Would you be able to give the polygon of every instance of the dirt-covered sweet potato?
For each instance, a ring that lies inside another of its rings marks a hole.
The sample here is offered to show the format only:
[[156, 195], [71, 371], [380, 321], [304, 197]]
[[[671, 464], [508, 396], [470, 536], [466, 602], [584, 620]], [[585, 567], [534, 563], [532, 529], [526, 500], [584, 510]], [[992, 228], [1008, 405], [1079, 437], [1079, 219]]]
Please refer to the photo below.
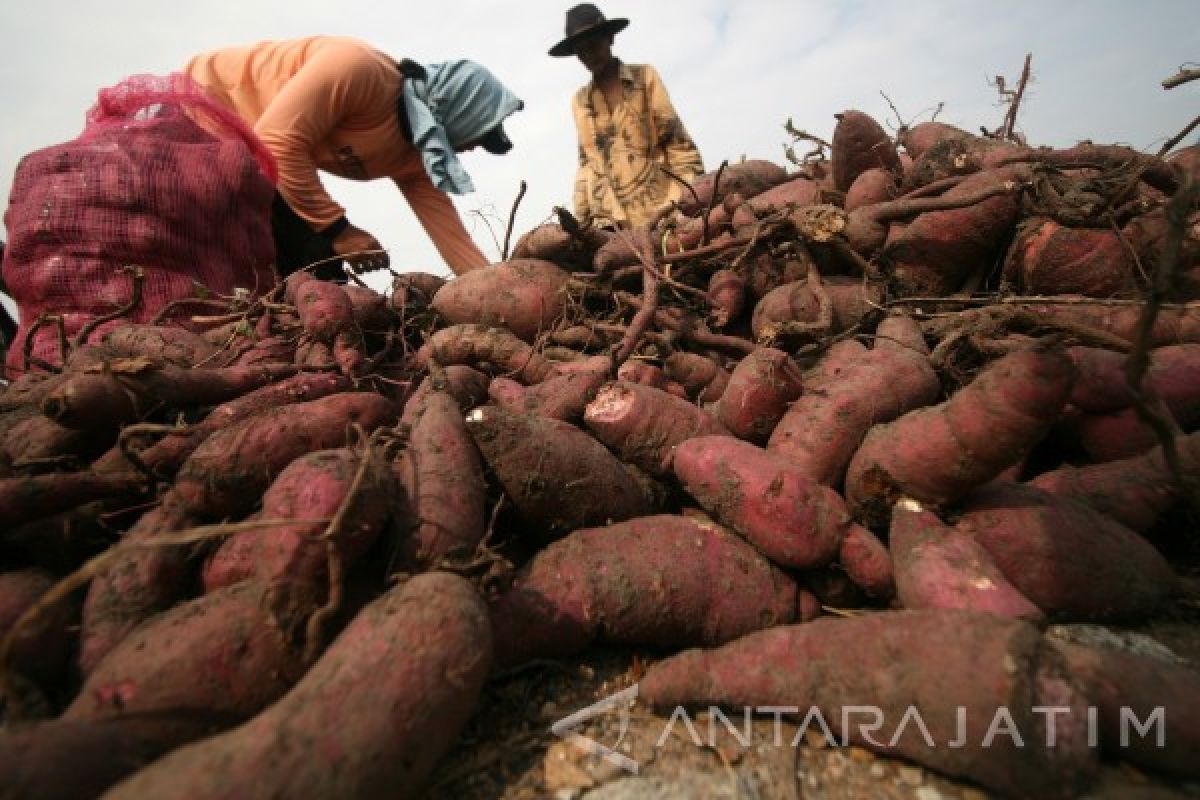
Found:
[[[871, 310], [879, 306], [883, 299], [883, 286], [847, 276], [829, 276], [821, 279], [819, 288], [807, 280], [782, 284], [768, 293], [755, 305], [751, 325], [756, 340], [760, 342], [773, 341], [803, 332], [816, 339], [828, 334], [842, 333], [857, 325]], [[829, 310], [822, 308], [826, 302]]]
[[896, 499], [903, 495], [931, 505], [946, 505], [996, 476], [1006, 467], [1019, 461], [1044, 435], [1064, 406], [1075, 373], [1071, 361], [1058, 350], [1020, 350], [992, 362], [970, 383], [940, 405], [913, 411], [890, 423], [875, 426], [868, 433], [847, 468], [845, 497], [857, 517], [874, 522], [886, 520]]
[[786, 181], [788, 177], [786, 170], [776, 164], [764, 160], [750, 159], [726, 165], [723, 169], [711, 171], [693, 181], [692, 192], [684, 192], [679, 202], [681, 210], [687, 215], [695, 215], [711, 204], [716, 205], [727, 195], [736, 193], [745, 198], [750, 198]]
[[450, 325], [437, 331], [417, 354], [417, 362], [423, 365], [432, 360], [444, 366], [458, 364], [477, 367], [487, 364], [527, 385], [541, 382], [553, 372], [554, 365], [513, 334], [501, 328], [473, 324]]
[[739, 538], [708, 521], [660, 514], [604, 527], [579, 530], [541, 550], [518, 574], [512, 586], [491, 604], [498, 665], [513, 665], [535, 658], [566, 656], [584, 651], [593, 642], [671, 647], [723, 643], [760, 628], [791, 622], [797, 615], [796, 584]]
[[[77, 612], [76, 604], [69, 600], [64, 600], [42, 611], [35, 620], [23, 626], [10, 645], [6, 667], [13, 669], [43, 688], [52, 686], [62, 675], [70, 655], [74, 637], [70, 629]], [[22, 615], [41, 600], [43, 595], [55, 585], [53, 576], [39, 569], [29, 568], [0, 573], [0, 640], [5, 639]]]
[[848, 578], [870, 598], [883, 601], [890, 600], [896, 593], [895, 569], [887, 545], [867, 529], [855, 524], [847, 528], [838, 551], [837, 562]]
[[270, 708], [238, 728], [181, 749], [142, 770], [104, 795], [109, 800], [150, 797], [201, 800], [235, 796], [249, 800], [289, 797], [400, 798], [418, 797], [438, 760], [447, 752], [472, 713], [491, 662], [492, 638], [485, 606], [467, 580], [445, 573], [427, 573], [398, 586], [363, 609], [294, 688]]
[[956, 527], [970, 535], [988, 551], [996, 565], [1012, 585], [1050, 617], [1100, 621], [1139, 620], [1159, 608], [1178, 586], [1177, 578], [1165, 558], [1147, 540], [1089, 507], [1024, 485], [993, 483], [974, 491], [965, 502], [965, 510]]
[[641, 483], [622, 462], [594, 438], [578, 428], [560, 420], [510, 411], [496, 406], [484, 406], [467, 413], [465, 423], [481, 453], [531, 532], [546, 539], [555, 539], [573, 530], [646, 515], [654, 511]]
[[716, 407], [717, 418], [731, 433], [740, 438], [762, 444], [766, 441], [792, 402], [803, 393], [802, 374], [799, 366], [787, 353], [774, 348], [760, 347], [737, 364]]
[[914, 501], [902, 499], [893, 512], [889, 534], [889, 546], [895, 570], [896, 592], [900, 604], [906, 609], [960, 609], [1035, 620], [1043, 618], [1043, 613], [1006, 579], [985, 548], [967, 533], [947, 526], [935, 515]]
[[[948, 610], [882, 612], [845, 619], [828, 618], [756, 632], [715, 650], [690, 650], [652, 665], [639, 684], [639, 697], [664, 710], [680, 705], [795, 708], [812, 734], [822, 732], [813, 709], [837, 739], [910, 760], [945, 774], [967, 778], [1003, 795], [1017, 797], [1074, 798], [1087, 786], [1099, 766], [1096, 750], [1088, 745], [1087, 697], [1058, 653], [1029, 622], [990, 615]], [[1037, 707], [1064, 708], [1052, 718], [1033, 710]], [[1045, 746], [1051, 723], [1055, 726], [1054, 746]], [[992, 727], [1017, 733], [1000, 735]]]
[[349, 442], [355, 425], [367, 433], [394, 422], [397, 416], [394, 404], [378, 394], [343, 392], [311, 401], [266, 410], [210, 436], [188, 458], [179, 470], [172, 492], [193, 515], [203, 518], [219, 518], [248, 513], [270, 483], [292, 460], [309, 452], [343, 446]]
[[[489, 382], [488, 375], [466, 366], [453, 364], [443, 368], [444, 384], [439, 379], [437, 383], [439, 389], [448, 393], [455, 400], [459, 408], [467, 410], [487, 402]], [[413, 416], [421, 406], [426, 395], [435, 389], [435, 381], [427, 376], [421, 383], [405, 403], [402, 421], [410, 424]]]
[[673, 463], [675, 473], [688, 493], [720, 522], [742, 535], [771, 560], [783, 566], [802, 569], [824, 566], [837, 555], [844, 536], [853, 523], [840, 496], [833, 490], [814, 481], [783, 458], [753, 445], [727, 436], [706, 436], [689, 439], [677, 446]]
[[878, 327], [874, 349], [868, 351], [852, 339], [836, 343], [805, 377], [805, 393], [795, 401], [776, 427], [767, 444], [768, 451], [786, 457], [816, 481], [829, 486], [840, 485], [847, 466], [872, 426], [892, 420], [909, 411], [932, 403], [941, 391], [940, 383], [929, 361], [928, 352], [916, 323], [905, 315], [886, 318]]
[[504, 328], [525, 342], [533, 342], [537, 334], [548, 332], [563, 314], [569, 299], [567, 290], [570, 274], [553, 263], [534, 259], [513, 259], [482, 270], [473, 270], [450, 281], [434, 294], [432, 305], [450, 324], [478, 324]]
[[616, 382], [603, 387], [585, 410], [584, 421], [589, 431], [624, 460], [637, 466], [654, 477], [661, 477], [670, 474], [674, 448], [685, 440], [698, 436], [729, 434], [714, 415], [670, 393], [639, 384]]
[[1116, 231], [1106, 228], [1067, 228], [1048, 218], [1033, 218], [1022, 223], [1007, 255], [1003, 270], [1004, 278], [1024, 294], [1035, 295], [1079, 294], [1101, 298], [1127, 296], [1137, 292], [1135, 265], [1129, 248]]
[[502, 377], [494, 378], [488, 386], [488, 396], [495, 404], [515, 412], [533, 414], [570, 422], [580, 421], [584, 411], [602, 385], [607, 382], [612, 369], [612, 359], [607, 356], [595, 356], [588, 359], [580, 368], [562, 372], [532, 387], [525, 387], [515, 381]]
[[847, 190], [843, 204], [844, 210], [848, 213], [860, 208], [896, 199], [899, 192], [897, 185], [897, 175], [891, 170], [880, 167], [874, 167], [861, 172]]
[[[107, 331], [101, 339], [101, 347], [111, 352], [113, 356], [126, 358], [145, 357], [152, 361], [183, 367], [197, 366], [218, 358], [217, 349], [200, 335], [184, 328], [170, 325], [127, 324], [115, 327]], [[218, 362], [210, 366], [223, 366]]]

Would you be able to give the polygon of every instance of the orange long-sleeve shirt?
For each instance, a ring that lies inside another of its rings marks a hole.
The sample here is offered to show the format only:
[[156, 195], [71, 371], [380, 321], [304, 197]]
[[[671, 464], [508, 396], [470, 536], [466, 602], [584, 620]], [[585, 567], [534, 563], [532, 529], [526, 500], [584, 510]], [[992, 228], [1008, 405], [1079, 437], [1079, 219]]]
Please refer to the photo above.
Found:
[[323, 188], [317, 170], [353, 180], [393, 179], [448, 266], [458, 274], [490, 263], [471, 238], [450, 198], [435, 187], [425, 171], [419, 153], [402, 135], [397, 110], [403, 78], [394, 60], [357, 39], [319, 36], [296, 40], [262, 42], [251, 46], [229, 48], [198, 55], [187, 64], [185, 72], [251, 125], [279, 164], [278, 190], [291, 208], [318, 232], [337, 222], [346, 212]]

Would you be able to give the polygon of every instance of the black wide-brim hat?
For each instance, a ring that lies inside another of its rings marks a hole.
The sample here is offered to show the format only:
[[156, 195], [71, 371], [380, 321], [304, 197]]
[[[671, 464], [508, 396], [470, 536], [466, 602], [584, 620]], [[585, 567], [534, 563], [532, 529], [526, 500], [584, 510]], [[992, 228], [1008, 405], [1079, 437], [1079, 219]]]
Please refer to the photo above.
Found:
[[566, 12], [565, 38], [549, 50], [549, 56], [560, 57], [575, 55], [575, 48], [579, 41], [595, 34], [616, 34], [628, 26], [630, 20], [623, 18], [607, 19], [601, 11], [593, 4], [586, 3], [574, 6]]

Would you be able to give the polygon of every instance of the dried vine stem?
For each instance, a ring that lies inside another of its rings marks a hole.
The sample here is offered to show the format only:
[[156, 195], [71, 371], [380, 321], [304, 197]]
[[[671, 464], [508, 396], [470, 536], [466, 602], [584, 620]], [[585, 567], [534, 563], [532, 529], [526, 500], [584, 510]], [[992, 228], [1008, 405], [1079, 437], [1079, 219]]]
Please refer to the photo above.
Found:
[[613, 367], [614, 373], [636, 349], [643, 333], [647, 330], [654, 319], [658, 304], [659, 273], [654, 264], [651, 256], [643, 251], [633, 237], [625, 231], [619, 230], [616, 234], [621, 237], [626, 246], [633, 250], [643, 265], [643, 298], [641, 306], [635, 314], [613, 357]]
[[527, 181], [521, 180], [518, 191], [511, 208], [501, 252], [501, 261], [507, 261], [509, 256], [509, 249], [517, 211], [523, 198], [527, 190]]
[[130, 274], [132, 282], [130, 300], [123, 306], [110, 313], [96, 317], [83, 326], [73, 342], [73, 348], [77, 348], [85, 344], [92, 333], [101, 325], [131, 313], [142, 303], [142, 287], [145, 275], [143, 270], [136, 266], [126, 266], [118, 269], [118, 273]]

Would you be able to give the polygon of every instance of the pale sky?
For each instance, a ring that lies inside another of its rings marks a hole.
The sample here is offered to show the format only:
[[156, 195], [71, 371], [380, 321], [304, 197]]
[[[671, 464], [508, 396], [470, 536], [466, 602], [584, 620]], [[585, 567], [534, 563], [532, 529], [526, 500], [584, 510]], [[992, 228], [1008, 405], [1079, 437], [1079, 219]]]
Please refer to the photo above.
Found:
[[[829, 140], [837, 112], [854, 107], [894, 129], [897, 122], [880, 93], [886, 93], [906, 119], [921, 121], [941, 102], [940, 120], [974, 130], [997, 127], [1005, 114], [988, 79], [998, 73], [1015, 83], [1025, 54], [1033, 53], [1033, 79], [1021, 107], [1017, 128], [1034, 144], [1065, 146], [1084, 139], [1154, 150], [1200, 112], [1200, 81], [1165, 92], [1158, 83], [1186, 62], [1200, 61], [1200, 4], [1193, 0], [1120, 1], [1024, 0], [663, 0], [651, 3], [613, 0], [599, 5], [609, 17], [629, 17], [632, 24], [616, 38], [614, 52], [629, 63], [654, 63], [711, 170], [724, 159], [765, 158], [784, 164], [785, 120]], [[0, 194], [6, 202], [16, 162], [27, 152], [76, 137], [97, 90], [133, 73], [168, 73], [199, 51], [260, 40], [326, 33], [356, 36], [393, 55], [428, 62], [467, 57], [487, 65], [526, 102], [506, 126], [516, 147], [502, 158], [478, 150], [463, 157], [478, 191], [456, 201], [482, 250], [496, 259], [509, 210], [522, 178], [530, 185], [517, 217], [518, 234], [547, 219], [554, 204], [570, 205], [577, 144], [568, 101], [588, 75], [576, 59], [550, 59], [545, 51], [561, 38], [568, 1], [438, 0], [421, 4], [380, 0], [102, 0], [7, 0], [0, 5]], [[347, 208], [349, 220], [380, 238], [397, 269], [449, 273], [390, 181], [356, 184], [324, 176], [331, 194]]]

